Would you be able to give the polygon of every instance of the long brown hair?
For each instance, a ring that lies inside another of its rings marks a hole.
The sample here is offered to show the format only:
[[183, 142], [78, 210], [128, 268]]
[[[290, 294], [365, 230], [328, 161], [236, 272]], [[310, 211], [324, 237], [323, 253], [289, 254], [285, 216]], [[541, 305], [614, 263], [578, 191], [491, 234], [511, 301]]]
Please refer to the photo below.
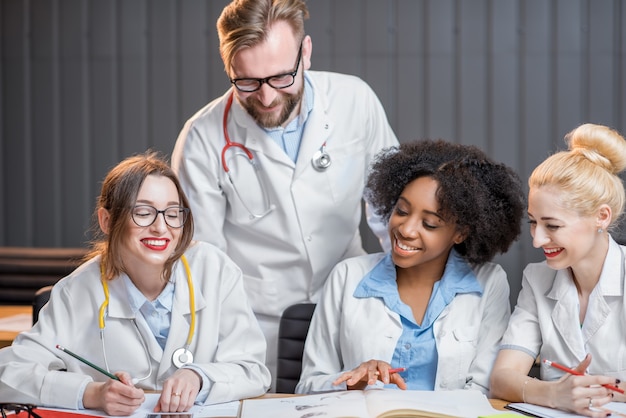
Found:
[[[125, 272], [125, 268], [122, 257], [122, 243], [128, 230], [131, 211], [141, 187], [147, 176], [152, 175], [167, 177], [173, 182], [178, 192], [181, 207], [189, 208], [189, 204], [176, 175], [165, 160], [157, 152], [147, 151], [146, 153], [133, 156], [126, 159], [109, 171], [102, 184], [101, 193], [97, 200], [94, 216], [94, 231], [97, 235], [92, 242], [91, 250], [85, 257], [90, 258], [99, 254], [102, 258], [102, 263], [105, 279], [110, 280]], [[181, 238], [171, 257], [165, 264], [161, 277], [166, 281], [170, 277], [173, 263], [181, 257], [191, 242], [193, 236], [194, 224], [193, 217], [190, 212], [182, 229]], [[110, 226], [108, 236], [98, 227], [97, 214], [100, 208], [106, 209], [109, 213]]]

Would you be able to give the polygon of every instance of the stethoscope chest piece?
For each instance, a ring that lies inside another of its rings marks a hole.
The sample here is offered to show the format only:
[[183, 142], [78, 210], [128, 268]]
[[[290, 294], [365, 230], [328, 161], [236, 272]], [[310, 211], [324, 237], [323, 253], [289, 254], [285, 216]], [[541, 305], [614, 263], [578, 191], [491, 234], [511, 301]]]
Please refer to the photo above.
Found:
[[325, 143], [312, 157], [312, 164], [314, 168], [318, 171], [323, 171], [327, 169], [331, 164], [331, 159], [330, 155], [326, 151]]
[[191, 351], [184, 347], [177, 349], [173, 354], [172, 361], [174, 365], [178, 368], [180, 368], [187, 364], [193, 363], [193, 355]]

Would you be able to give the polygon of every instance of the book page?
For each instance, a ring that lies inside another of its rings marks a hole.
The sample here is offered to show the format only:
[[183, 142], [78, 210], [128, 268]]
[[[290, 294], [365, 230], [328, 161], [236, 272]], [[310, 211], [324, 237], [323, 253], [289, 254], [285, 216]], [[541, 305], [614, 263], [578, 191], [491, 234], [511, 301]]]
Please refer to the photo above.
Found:
[[[194, 405], [189, 412], [193, 413], [195, 418], [222, 417], [236, 417], [239, 409], [239, 400], [230, 402], [208, 405]], [[144, 418], [148, 413], [152, 413], [160, 397], [160, 393], [146, 393], [144, 403], [128, 418]], [[75, 414], [76, 418], [80, 418], [79, 415], [88, 416], [107, 416], [105, 412], [100, 410], [92, 410], [88, 409], [80, 410], [70, 410], [59, 408], [40, 407], [35, 411], [45, 410], [68, 414]], [[58, 418], [58, 415], [42, 414], [43, 418], [51, 417], [49, 418]], [[172, 413], [168, 415], [173, 415], [176, 413]]]
[[369, 417], [362, 391], [340, 391], [320, 394], [288, 397], [243, 400], [240, 418], [313, 418], [317, 417], [330, 418], [369, 418]]
[[[491, 405], [485, 395], [478, 391], [472, 390], [428, 391], [385, 389], [372, 389], [365, 392], [368, 409], [371, 417], [383, 418], [399, 416], [444, 417], [465, 417], [474, 418], [499, 413]], [[394, 413], [392, 411], [402, 411]]]

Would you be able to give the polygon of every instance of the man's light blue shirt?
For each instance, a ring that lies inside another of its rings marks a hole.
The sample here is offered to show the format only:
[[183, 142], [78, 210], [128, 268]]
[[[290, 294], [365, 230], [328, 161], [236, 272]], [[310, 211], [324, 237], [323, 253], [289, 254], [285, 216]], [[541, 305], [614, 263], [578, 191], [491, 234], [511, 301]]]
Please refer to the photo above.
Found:
[[298, 117], [293, 120], [285, 127], [279, 127], [264, 129], [270, 137], [290, 158], [294, 163], [297, 159], [299, 150], [305, 125], [310, 113], [313, 108], [314, 100], [313, 87], [308, 77], [305, 72], [304, 81], [304, 96], [302, 102], [302, 107]]
[[[407, 388], [413, 390], [434, 390], [437, 368], [438, 356], [433, 324], [449, 303], [459, 294], [476, 292], [482, 295], [483, 290], [478, 281], [469, 263], [464, 259], [453, 249], [448, 257], [442, 278], [434, 284], [430, 299], [421, 325], [416, 323], [411, 308], [400, 299], [396, 281], [396, 269], [390, 254], [386, 255], [361, 281], [355, 290], [354, 297], [358, 298], [377, 297], [383, 300], [387, 308], [399, 315], [402, 325], [402, 334], [397, 343], [392, 359], [392, 367], [403, 367], [407, 370], [400, 374], [407, 384]], [[396, 388], [395, 384], [387, 387]]]

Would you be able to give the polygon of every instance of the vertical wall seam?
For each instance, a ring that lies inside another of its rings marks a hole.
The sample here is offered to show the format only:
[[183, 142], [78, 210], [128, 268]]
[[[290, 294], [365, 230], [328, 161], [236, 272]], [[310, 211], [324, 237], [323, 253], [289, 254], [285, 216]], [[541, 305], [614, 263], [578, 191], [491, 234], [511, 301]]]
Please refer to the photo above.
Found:
[[452, 57], [453, 62], [452, 66], [454, 70], [454, 89], [452, 93], [453, 111], [452, 120], [454, 120], [454, 124], [452, 132], [454, 142], [465, 142], [465, 138], [461, 138], [460, 127], [463, 124], [462, 115], [463, 88], [462, 79], [463, 70], [462, 65], [463, 60], [461, 59], [463, 44], [462, 45], [461, 11], [460, 0], [455, 0], [452, 4], [453, 9], [452, 14], [453, 24], [452, 28], [453, 32], [452, 40], [454, 53]]
[[389, 108], [386, 113], [393, 115], [393, 121], [388, 121], [394, 126], [398, 126], [398, 114], [396, 105], [398, 98], [397, 70], [398, 66], [398, 32], [397, 11], [397, 0], [388, 2], [389, 6], [387, 12], [387, 40], [388, 52], [386, 60], [387, 64], [387, 87], [390, 94], [388, 102]]
[[24, 74], [23, 79], [24, 101], [24, 138], [23, 175], [25, 188], [24, 192], [25, 196], [25, 208], [26, 218], [27, 222], [24, 229], [24, 242], [33, 242], [33, 237], [34, 225], [36, 221], [33, 208], [34, 204], [33, 186], [32, 159], [32, 106], [32, 73], [31, 68], [32, 36], [30, 14], [32, 9], [30, 0], [26, 0], [23, 4], [23, 12], [24, 30], [23, 35], [24, 41], [23, 62]]
[[553, 0], [549, 2], [548, 10], [549, 12], [548, 21], [551, 22], [548, 29], [549, 33], [549, 39], [548, 70], [550, 86], [549, 85], [550, 93], [548, 97], [549, 102], [547, 108], [551, 114], [547, 119], [549, 124], [548, 129], [550, 133], [550, 137], [553, 141], [559, 136], [558, 121], [555, 117], [558, 113], [558, 94], [559, 90], [557, 61], [559, 60], [557, 56], [558, 50], [558, 35], [559, 31], [558, 22], [558, 11], [557, 0]]
[[[60, 21], [61, 17], [60, 5], [58, 0], [53, 0], [52, 5], [51, 25], [52, 31], [51, 58], [52, 78], [53, 87], [52, 90], [52, 122], [53, 126], [52, 133], [52, 140], [54, 144], [52, 148], [52, 159], [55, 170], [51, 174], [55, 195], [62, 196], [64, 191], [63, 184], [63, 166], [61, 153], [63, 132], [62, 113], [63, 105], [61, 64], [62, 60], [61, 53], [61, 34], [62, 26]], [[56, 246], [61, 242], [63, 219], [63, 212], [62, 202], [55, 199], [54, 204], [53, 217], [55, 220], [53, 227], [53, 240]]]
[[[90, 170], [88, 170], [91, 151], [91, 136], [93, 120], [93, 111], [90, 86], [92, 85], [92, 79], [90, 71], [92, 62], [89, 45], [91, 37], [90, 38], [89, 11], [91, 2], [81, 2], [81, 33], [82, 37], [81, 48], [81, 81], [83, 109], [86, 109], [83, 121], [81, 125], [83, 134], [82, 137], [83, 144], [82, 149], [82, 156], [85, 167], [84, 173], [81, 178], [82, 182], [81, 187], [84, 196], [89, 196], [90, 186], [92, 183], [92, 178]], [[89, 214], [91, 210], [91, 205], [89, 201], [85, 199], [81, 204], [82, 209], [81, 213]], [[65, 238], [56, 245], [62, 246]]]
[[494, 129], [495, 131], [493, 114], [494, 110], [493, 98], [494, 90], [493, 83], [495, 70], [494, 57], [494, 21], [493, 0], [487, 0], [487, 10], [485, 36], [486, 53], [484, 58], [485, 62], [485, 105], [486, 109], [484, 119], [487, 145], [489, 154], [493, 155], [495, 146]]
[[430, 108], [428, 104], [430, 101], [430, 91], [428, 87], [430, 80], [430, 66], [428, 63], [430, 56], [430, 38], [428, 35], [430, 32], [430, 26], [428, 17], [430, 13], [430, 0], [425, 0], [424, 5], [424, 14], [422, 17], [423, 44], [424, 58], [423, 62], [424, 64], [424, 77], [422, 81], [423, 85], [422, 90], [424, 92], [422, 100], [422, 109], [424, 109], [424, 132], [425, 136], [430, 136]]
[[586, 3], [585, 12], [581, 16], [582, 21], [581, 24], [582, 38], [581, 55], [581, 95], [582, 103], [581, 114], [583, 118], [583, 121], [589, 121], [590, 117], [590, 106], [589, 102], [590, 98], [590, 83], [591, 67], [590, 60], [591, 56], [590, 49], [591, 41], [590, 36], [590, 21], [591, 5], [589, 0], [582, 0]]

